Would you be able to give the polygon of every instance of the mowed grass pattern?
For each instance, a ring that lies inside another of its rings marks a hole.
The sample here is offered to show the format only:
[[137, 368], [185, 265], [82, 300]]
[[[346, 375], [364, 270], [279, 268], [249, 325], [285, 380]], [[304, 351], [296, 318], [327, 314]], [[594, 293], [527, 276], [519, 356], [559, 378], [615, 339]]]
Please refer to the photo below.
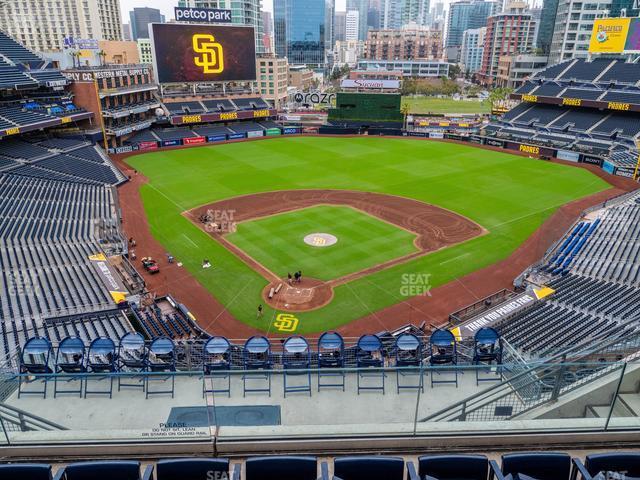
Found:
[[[305, 276], [327, 281], [418, 251], [413, 242], [417, 235], [349, 207], [327, 206], [317, 206], [240, 223], [236, 233], [227, 235], [227, 239], [246, 252], [255, 260], [280, 277], [284, 277], [287, 273], [301, 270]], [[328, 233], [337, 237], [338, 242], [332, 246], [318, 247], [309, 245], [304, 242], [304, 237], [313, 233]]]
[[[488, 230], [488, 234], [344, 284], [335, 289], [333, 302], [321, 309], [298, 314], [300, 320], [297, 333], [317, 332], [334, 328], [404, 300], [402, 284], [407, 274], [429, 274], [433, 288], [506, 258], [561, 205], [610, 187], [603, 180], [583, 169], [462, 145], [433, 141], [369, 137], [351, 138], [287, 137], [275, 139], [148, 153], [129, 158], [128, 162], [148, 177], [150, 183], [142, 187], [141, 194], [153, 235], [238, 319], [265, 331], [270, 330], [276, 312], [266, 309], [263, 317], [256, 320], [255, 309], [261, 300], [261, 292], [267, 283], [265, 279], [182, 215], [183, 211], [230, 197], [259, 192], [296, 189], [341, 189], [377, 192], [412, 198], [452, 210], [473, 220]], [[429, 311], [415, 313], [414, 323], [430, 319]], [[202, 258], [212, 259], [216, 269], [201, 269]]]

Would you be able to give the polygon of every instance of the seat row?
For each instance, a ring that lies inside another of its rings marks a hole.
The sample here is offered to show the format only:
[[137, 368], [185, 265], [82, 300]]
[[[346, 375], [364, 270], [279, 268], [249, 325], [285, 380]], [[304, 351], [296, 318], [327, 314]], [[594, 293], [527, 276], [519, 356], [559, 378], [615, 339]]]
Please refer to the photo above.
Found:
[[243, 468], [245, 480], [404, 480], [405, 469], [409, 480], [558, 480], [585, 480], [638, 477], [640, 473], [640, 453], [610, 453], [587, 455], [584, 462], [565, 453], [546, 452], [542, 453], [515, 453], [503, 455], [499, 464], [483, 455], [426, 455], [418, 458], [417, 465], [400, 457], [377, 456], [356, 456], [338, 457], [333, 460], [333, 475], [329, 475], [329, 464], [325, 461], [318, 463], [315, 456], [272, 456], [248, 458], [243, 465], [237, 463], [232, 467], [228, 459], [214, 458], [189, 458], [160, 460], [154, 465], [147, 465], [143, 469], [139, 461], [98, 461], [74, 463], [59, 469], [54, 476], [52, 466], [39, 464], [0, 464], [0, 477], [4, 480], [151, 480], [155, 474], [155, 480], [202, 480], [225, 479], [240, 480]]

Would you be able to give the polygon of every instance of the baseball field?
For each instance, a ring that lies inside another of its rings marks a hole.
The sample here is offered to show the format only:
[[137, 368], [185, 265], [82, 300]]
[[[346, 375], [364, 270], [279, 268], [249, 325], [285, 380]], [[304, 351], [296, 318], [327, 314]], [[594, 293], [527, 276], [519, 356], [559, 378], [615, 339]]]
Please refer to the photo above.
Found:
[[[288, 312], [296, 317], [295, 333], [311, 333], [335, 328], [438, 286], [506, 258], [561, 205], [608, 188], [609, 184], [583, 169], [445, 142], [379, 138], [291, 137], [149, 153], [129, 158], [128, 162], [149, 179], [140, 191], [153, 236], [238, 320], [266, 332], [278, 331], [273, 322], [279, 313]], [[286, 274], [300, 270], [306, 277], [330, 287], [331, 295], [317, 308], [297, 312], [295, 305], [273, 309], [263, 296], [269, 285], [286, 284]], [[234, 228], [221, 234], [196, 219], [206, 211], [214, 211], [213, 221]], [[256, 306], [265, 303], [264, 315], [256, 316]], [[334, 242], [317, 239], [320, 232], [334, 238]], [[204, 258], [211, 262], [212, 268], [202, 268]]]

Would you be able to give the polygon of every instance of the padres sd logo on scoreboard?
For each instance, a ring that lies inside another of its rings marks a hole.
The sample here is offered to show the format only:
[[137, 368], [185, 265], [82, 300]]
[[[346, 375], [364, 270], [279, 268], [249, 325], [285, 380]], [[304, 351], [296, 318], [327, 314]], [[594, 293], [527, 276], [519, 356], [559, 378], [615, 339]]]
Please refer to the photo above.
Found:
[[192, 38], [193, 49], [195, 53], [199, 53], [200, 56], [193, 57], [195, 65], [203, 68], [203, 73], [208, 74], [216, 74], [224, 71], [224, 57], [222, 45], [220, 43], [216, 42], [214, 36], [209, 34], [195, 34]]

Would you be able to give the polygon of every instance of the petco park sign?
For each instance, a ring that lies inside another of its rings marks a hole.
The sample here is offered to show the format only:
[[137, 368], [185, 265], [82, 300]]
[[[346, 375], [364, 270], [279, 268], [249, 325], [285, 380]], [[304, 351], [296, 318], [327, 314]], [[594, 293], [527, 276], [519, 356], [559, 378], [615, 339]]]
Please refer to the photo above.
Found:
[[181, 7], [174, 7], [175, 17], [176, 21], [181, 22], [215, 23], [231, 23], [232, 19], [231, 10], [197, 8]]

